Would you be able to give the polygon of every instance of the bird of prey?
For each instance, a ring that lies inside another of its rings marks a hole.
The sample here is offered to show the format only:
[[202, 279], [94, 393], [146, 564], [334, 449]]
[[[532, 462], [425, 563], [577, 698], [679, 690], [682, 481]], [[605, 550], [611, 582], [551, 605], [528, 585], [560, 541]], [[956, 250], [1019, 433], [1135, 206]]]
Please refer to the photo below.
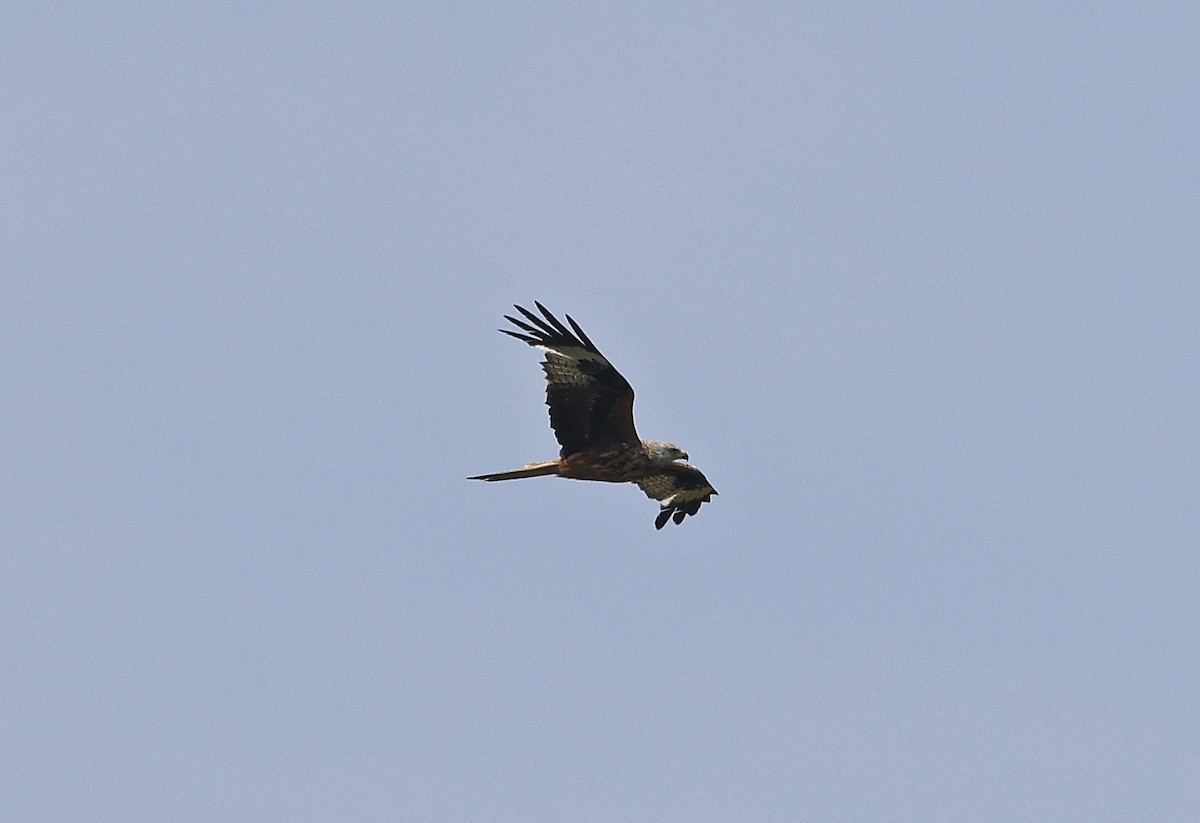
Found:
[[660, 511], [654, 522], [659, 530], [671, 519], [678, 524], [718, 493], [701, 472], [685, 462], [689, 455], [672, 443], [640, 439], [635, 428], [632, 411], [635, 392], [625, 378], [610, 364], [570, 315], [565, 315], [569, 329], [536, 300], [541, 317], [520, 306], [514, 306], [525, 320], [504, 315], [520, 331], [499, 330], [547, 353], [542, 364], [548, 383], [546, 397], [551, 426], [561, 447], [559, 459], [532, 463], [515, 470], [476, 476], [472, 480], [496, 481], [549, 475], [582, 480], [636, 483], [647, 496], [660, 502]]

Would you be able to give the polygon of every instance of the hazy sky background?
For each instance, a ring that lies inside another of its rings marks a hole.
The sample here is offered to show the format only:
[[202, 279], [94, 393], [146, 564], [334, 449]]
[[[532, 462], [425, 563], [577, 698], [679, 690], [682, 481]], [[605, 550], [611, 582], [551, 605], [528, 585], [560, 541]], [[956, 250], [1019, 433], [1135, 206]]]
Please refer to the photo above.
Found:
[[[11, 820], [1200, 820], [1200, 49], [1196, 3], [823, 4], [436, 4], [7, 4], [0, 14], [0, 376], [0, 797]], [[487, 486], [464, 478], [554, 456], [537, 353], [495, 332], [514, 301], [570, 313], [637, 388], [641, 435], [680, 443], [722, 494], [681, 526], [654, 531], [655, 505], [634, 488], [543, 479]]]

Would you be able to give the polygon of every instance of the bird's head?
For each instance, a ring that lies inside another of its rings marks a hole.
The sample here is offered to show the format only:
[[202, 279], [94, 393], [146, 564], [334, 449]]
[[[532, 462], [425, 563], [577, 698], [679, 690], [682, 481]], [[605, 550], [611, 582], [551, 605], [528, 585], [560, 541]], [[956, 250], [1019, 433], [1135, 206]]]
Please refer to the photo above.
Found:
[[682, 460], [686, 461], [688, 457], [687, 453], [674, 444], [660, 441], [643, 441], [646, 452], [651, 461], [658, 465], [667, 465], [676, 460]]

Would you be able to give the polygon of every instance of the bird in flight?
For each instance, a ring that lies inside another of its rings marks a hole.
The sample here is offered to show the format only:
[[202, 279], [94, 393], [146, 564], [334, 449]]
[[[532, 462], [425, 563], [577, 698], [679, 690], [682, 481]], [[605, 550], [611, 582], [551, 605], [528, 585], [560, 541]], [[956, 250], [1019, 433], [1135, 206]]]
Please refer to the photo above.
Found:
[[565, 315], [569, 329], [543, 306], [534, 301], [541, 317], [520, 306], [514, 306], [525, 320], [504, 315], [519, 331], [504, 329], [500, 331], [546, 352], [542, 366], [548, 382], [546, 404], [549, 408], [550, 424], [561, 447], [559, 459], [532, 463], [515, 470], [476, 476], [467, 479], [495, 481], [550, 475], [581, 480], [636, 483], [647, 496], [660, 502], [660, 511], [655, 520], [656, 529], [662, 529], [670, 518], [678, 525], [688, 515], [695, 515], [701, 505], [718, 493], [699, 470], [685, 462], [689, 455], [672, 443], [640, 439], [635, 428], [632, 411], [634, 392], [627, 380], [610, 364], [570, 315]]

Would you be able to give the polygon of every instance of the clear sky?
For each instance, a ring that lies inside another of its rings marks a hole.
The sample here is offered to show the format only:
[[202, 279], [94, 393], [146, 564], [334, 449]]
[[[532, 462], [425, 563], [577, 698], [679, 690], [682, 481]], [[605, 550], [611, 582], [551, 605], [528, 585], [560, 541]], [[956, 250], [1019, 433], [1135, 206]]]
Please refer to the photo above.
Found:
[[[0, 797], [11, 820], [845, 820], [1200, 820], [1200, 11], [1195, 3], [734, 3], [14, 4], [0, 10], [0, 467]], [[484, 485], [464, 478], [554, 456], [537, 353], [495, 331], [514, 301], [570, 313], [635, 386], [641, 435], [680, 443], [721, 493], [694, 518], [655, 532], [656, 506], [635, 488], [546, 479]]]

